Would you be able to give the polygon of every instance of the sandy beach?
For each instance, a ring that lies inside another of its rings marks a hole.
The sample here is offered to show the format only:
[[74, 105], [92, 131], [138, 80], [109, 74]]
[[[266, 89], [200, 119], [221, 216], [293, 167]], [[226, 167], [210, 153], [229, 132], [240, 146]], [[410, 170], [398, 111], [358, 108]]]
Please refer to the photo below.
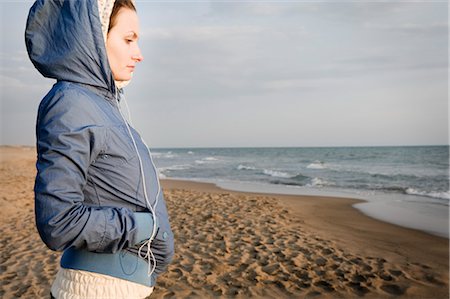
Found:
[[[344, 298], [449, 298], [449, 240], [422, 232], [397, 226], [369, 218], [351, 206], [359, 200], [327, 197], [297, 196], [235, 192], [221, 189], [212, 184], [172, 180], [162, 181], [176, 243], [176, 254], [168, 272], [161, 276], [151, 298]], [[0, 298], [48, 298], [51, 283], [58, 267], [60, 253], [50, 251], [41, 241], [34, 224], [33, 186], [34, 182], [36, 153], [33, 147], [5, 147], [0, 147], [0, 170], [1, 176], [0, 217], [1, 221]]]

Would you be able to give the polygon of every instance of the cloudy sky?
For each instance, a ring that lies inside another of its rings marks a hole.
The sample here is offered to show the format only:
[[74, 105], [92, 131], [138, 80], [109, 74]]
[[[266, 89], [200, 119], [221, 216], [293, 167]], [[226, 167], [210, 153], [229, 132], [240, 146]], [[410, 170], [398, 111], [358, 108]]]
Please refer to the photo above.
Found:
[[[184, 1], [138, 1], [137, 6], [141, 22], [140, 45], [145, 59], [138, 67], [132, 82], [125, 90], [134, 125], [152, 147], [224, 147], [413, 145], [448, 144], [448, 1]], [[0, 87], [1, 91], [1, 144], [18, 144], [35, 145], [34, 126], [38, 103], [54, 82], [42, 77], [33, 67], [26, 54], [23, 35], [27, 13], [33, 1], [1, 1]]]

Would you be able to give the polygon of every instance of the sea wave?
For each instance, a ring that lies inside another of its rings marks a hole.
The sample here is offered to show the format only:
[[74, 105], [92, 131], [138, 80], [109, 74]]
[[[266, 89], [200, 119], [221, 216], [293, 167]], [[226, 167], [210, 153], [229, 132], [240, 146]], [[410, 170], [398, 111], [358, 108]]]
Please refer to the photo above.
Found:
[[162, 156], [164, 154], [160, 152], [156, 152], [152, 151], [151, 153], [152, 157], [157, 157], [158, 158]]
[[282, 185], [295, 186], [307, 186], [312, 179], [309, 177], [301, 174], [297, 174], [288, 178], [278, 177], [277, 177], [269, 182], [272, 184]]
[[218, 161], [220, 160], [214, 157], [206, 157], [199, 160], [195, 160], [195, 163], [200, 164], [210, 163], [213, 162]]
[[173, 165], [165, 167], [158, 167], [158, 169], [160, 172], [176, 170], [183, 170], [191, 168], [191, 165], [187, 164], [182, 164], [180, 165]]
[[332, 185], [331, 183], [321, 178], [315, 177], [310, 180], [312, 181], [305, 186], [310, 187], [320, 187], [326, 185]]
[[293, 180], [300, 182], [303, 182], [310, 179], [310, 178], [311, 177], [300, 174], [297, 174], [297, 175], [291, 177], [290, 179]]
[[450, 200], [450, 191], [443, 192], [441, 191], [433, 191], [429, 192], [425, 191], [421, 191], [413, 188], [407, 188], [405, 191], [406, 194], [415, 195], [425, 196], [428, 197], [442, 199]]
[[168, 159], [176, 157], [177, 155], [172, 153], [172, 151], [167, 151], [169, 152], [151, 152], [152, 157], [157, 158], [168, 158]]
[[288, 173], [280, 171], [272, 170], [268, 169], [264, 169], [263, 172], [266, 175], [272, 176], [273, 177], [288, 178], [292, 178], [296, 175], [292, 175]]
[[276, 180], [272, 180], [271, 179], [270, 184], [280, 185], [291, 186], [303, 186], [303, 184], [297, 182], [291, 181]]
[[366, 165], [358, 165], [360, 166], [352, 165], [345, 165], [333, 163], [328, 163], [324, 165], [324, 169], [334, 172], [351, 174], [356, 176], [359, 175], [369, 176], [376, 179], [396, 180], [425, 179], [430, 180], [447, 174], [443, 172], [439, 172], [438, 170], [429, 171], [421, 170], [414, 170], [409, 169], [392, 167], [384, 167], [384, 169], [379, 169], [375, 164], [372, 168]]
[[367, 171], [366, 173], [370, 175], [372, 178], [388, 180], [392, 181], [393, 180], [422, 180], [426, 178], [429, 179], [433, 179], [432, 177], [428, 177], [420, 176], [412, 174], [408, 174], [394, 173], [394, 172], [390, 174], [386, 173], [379, 173], [381, 172], [375, 173], [376, 172]]
[[218, 161], [218, 159], [214, 157], [206, 157], [201, 160], [208, 161]]
[[239, 164], [237, 167], [238, 170], [255, 170], [256, 168], [252, 166], [250, 166]]
[[316, 160], [317, 161], [313, 161], [315, 162], [309, 164], [306, 168], [311, 169], [326, 169], [326, 165], [325, 167], [324, 162]]

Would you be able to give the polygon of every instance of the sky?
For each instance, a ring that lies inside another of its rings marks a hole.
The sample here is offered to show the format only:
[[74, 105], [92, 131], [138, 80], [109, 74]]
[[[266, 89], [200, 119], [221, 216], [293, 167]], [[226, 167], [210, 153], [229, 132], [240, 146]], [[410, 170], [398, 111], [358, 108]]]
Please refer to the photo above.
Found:
[[[448, 1], [143, 1], [136, 0], [141, 29], [140, 46], [145, 60], [137, 66], [132, 82], [125, 89], [125, 96], [130, 107], [133, 124], [152, 148], [171, 147], [243, 147], [432, 145], [449, 144], [448, 63]], [[0, 74], [1, 144], [34, 145], [36, 113], [40, 101], [55, 81], [41, 77], [28, 58], [24, 43], [25, 22], [32, 1], [0, 1], [1, 23]]]

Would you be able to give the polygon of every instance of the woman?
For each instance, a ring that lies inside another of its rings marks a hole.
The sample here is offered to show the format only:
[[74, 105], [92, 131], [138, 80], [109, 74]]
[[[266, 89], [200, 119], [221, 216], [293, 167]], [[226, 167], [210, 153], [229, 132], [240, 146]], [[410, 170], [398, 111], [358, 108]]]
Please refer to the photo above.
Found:
[[165, 271], [173, 256], [173, 237], [163, 196], [160, 187], [156, 170], [147, 147], [139, 135], [127, 122], [120, 109], [123, 88], [131, 78], [135, 65], [143, 59], [138, 46], [139, 26], [134, 4], [129, 0], [90, 0], [52, 1], [38, 0], [30, 10], [24, 35], [29, 56], [34, 65], [43, 76], [58, 80], [41, 102], [38, 113], [36, 129], [37, 141], [37, 174], [35, 184], [35, 208], [37, 228], [44, 243], [52, 250], [63, 251], [60, 268], [51, 289], [52, 296], [56, 298], [144, 298], [151, 294], [158, 275]]

